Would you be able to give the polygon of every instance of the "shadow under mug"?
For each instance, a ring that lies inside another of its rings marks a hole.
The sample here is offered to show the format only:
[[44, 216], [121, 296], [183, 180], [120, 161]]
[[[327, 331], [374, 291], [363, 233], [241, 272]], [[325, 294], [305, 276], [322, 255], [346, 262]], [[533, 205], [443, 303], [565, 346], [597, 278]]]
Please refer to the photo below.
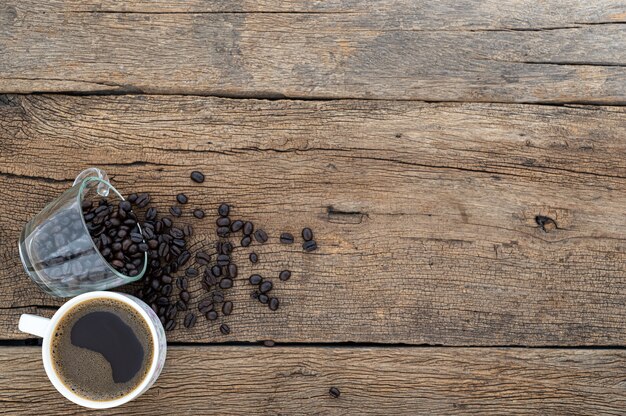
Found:
[[138, 280], [143, 277], [147, 267], [148, 259], [147, 253], [143, 253], [143, 265], [138, 267], [131, 275], [125, 275], [115, 270], [101, 254], [95, 245], [82, 213], [83, 202], [112, 196], [117, 199], [124, 200], [122, 196], [109, 182], [105, 172], [97, 168], [89, 168], [79, 174], [72, 186], [46, 207], [24, 226], [19, 241], [19, 252], [22, 263], [29, 276], [42, 290], [51, 295], [59, 297], [69, 297], [96, 290], [104, 290], [123, 285]]
[[[96, 291], [80, 295], [68, 301], [58, 309], [51, 319], [31, 314], [21, 314], [19, 322], [19, 330], [43, 338], [42, 351], [42, 357], [46, 374], [56, 389], [69, 400], [84, 407], [99, 409], [112, 408], [128, 402], [139, 396], [151, 387], [159, 376], [165, 363], [167, 346], [165, 333], [159, 318], [149, 306], [134, 296], [113, 292]], [[142, 316], [151, 333], [153, 349], [152, 360], [148, 371], [141, 383], [124, 396], [114, 400], [102, 401], [91, 400], [78, 395], [64, 384], [54, 368], [52, 357], [51, 340], [56, 328], [59, 323], [76, 305], [94, 299], [111, 299], [116, 300], [130, 307]]]

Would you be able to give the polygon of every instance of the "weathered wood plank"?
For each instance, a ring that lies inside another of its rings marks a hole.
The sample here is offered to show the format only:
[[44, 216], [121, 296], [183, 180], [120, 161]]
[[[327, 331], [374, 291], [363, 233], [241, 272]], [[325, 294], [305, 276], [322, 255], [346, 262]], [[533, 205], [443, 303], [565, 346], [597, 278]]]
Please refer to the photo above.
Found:
[[626, 103], [626, 1], [591, 1], [560, 0], [539, 5], [529, 0], [459, 2], [454, 0], [418, 2], [410, 0], [307, 2], [193, 2], [184, 4], [172, 1], [119, 3], [115, 2], [36, 1], [7, 0], [0, 7], [0, 92], [58, 91], [113, 91], [262, 97], [361, 98], [445, 101]]
[[[462, 345], [620, 345], [626, 343], [626, 216], [626, 138], [625, 107], [566, 107], [492, 104], [434, 104], [376, 101], [344, 101], [322, 102], [235, 100], [172, 96], [69, 97], [55, 96], [6, 96], [0, 109], [0, 223], [0, 261], [2, 338], [18, 338], [17, 317], [26, 307], [59, 305], [28, 282], [19, 262], [16, 243], [22, 224], [71, 183], [75, 173], [92, 164], [107, 169], [122, 192], [149, 190], [162, 210], [170, 206], [176, 193], [184, 190], [191, 197], [190, 208], [198, 206], [211, 210], [222, 200], [234, 203], [234, 215], [254, 220], [274, 237], [267, 245], [253, 248], [263, 259], [254, 269], [246, 259], [248, 249], [236, 253], [242, 279], [231, 292], [236, 311], [228, 320], [234, 333], [226, 338], [203, 321], [192, 331], [174, 331], [169, 339], [189, 342], [273, 339], [296, 342], [327, 342], [346, 341]], [[277, 283], [276, 293], [283, 299], [282, 309], [275, 314], [249, 299], [249, 288], [242, 280], [254, 271], [273, 277], [286, 267], [295, 275], [288, 283]], [[275, 237], [282, 231], [298, 232], [306, 224], [314, 228], [321, 250], [304, 255], [298, 247], [278, 244]], [[213, 242], [213, 215], [197, 223], [198, 244]], [[198, 167], [209, 177], [202, 186], [190, 182], [188, 173]], [[535, 221], [537, 214], [554, 219], [543, 231]], [[194, 299], [201, 297], [201, 289], [194, 283]]]
[[[441, 415], [464, 414], [526, 414], [619, 415], [626, 409], [626, 390], [623, 379], [626, 368], [626, 353], [621, 350], [557, 350], [430, 348], [392, 348], [356, 349], [352, 348], [170, 347], [165, 370], [155, 386], [136, 401], [110, 411], [88, 412], [68, 402], [54, 390], [45, 375], [41, 362], [40, 348], [35, 347], [0, 347], [0, 404], [5, 412], [13, 415], [52, 414], [76, 415], [99, 414], [140, 415], [181, 414], [309, 414], [338, 415], [355, 414]], [[328, 391], [332, 385], [339, 388], [342, 395], [337, 399], [330, 398]]]

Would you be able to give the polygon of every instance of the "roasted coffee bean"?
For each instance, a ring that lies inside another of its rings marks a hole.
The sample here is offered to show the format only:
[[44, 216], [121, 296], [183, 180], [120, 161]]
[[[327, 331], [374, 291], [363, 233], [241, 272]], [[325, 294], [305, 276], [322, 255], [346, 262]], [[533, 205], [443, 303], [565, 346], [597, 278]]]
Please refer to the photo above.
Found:
[[186, 303], [188, 303], [190, 299], [190, 293], [185, 290], [184, 290], [180, 292], [179, 296], [182, 301]]
[[205, 178], [204, 174], [199, 171], [192, 171], [190, 176], [192, 180], [193, 181], [197, 183], [203, 183], [205, 179]]
[[256, 241], [262, 244], [268, 241], [268, 237], [267, 233], [263, 230], [262, 229], [258, 229], [254, 234]]
[[176, 306], [179, 311], [186, 311], [188, 308], [187, 304], [181, 300], [179, 300], [176, 302]]
[[232, 287], [233, 285], [233, 281], [229, 278], [223, 278], [220, 282], [219, 286], [223, 289], [228, 289]]
[[142, 252], [147, 252], [149, 249], [149, 245], [144, 243], [139, 243], [137, 247]]
[[181, 253], [182, 250], [178, 246], [174, 245], [171, 245], [170, 248], [170, 252], [174, 257], [178, 257]]
[[163, 274], [160, 279], [163, 284], [171, 284], [172, 282], [172, 277], [166, 274]]
[[269, 292], [272, 288], [273, 286], [271, 281], [267, 280], [265, 281], [263, 281], [260, 286], [260, 291], [261, 293], [265, 293]]
[[177, 277], [177, 287], [182, 290], [187, 290], [188, 286], [188, 282], [187, 278], [183, 277], [179, 277], [178, 279]]
[[222, 203], [218, 208], [218, 214], [223, 217], [224, 217], [228, 216], [230, 209], [229, 205], [225, 204], [227, 203]]
[[183, 232], [186, 237], [189, 237], [193, 235], [193, 228], [191, 225], [187, 224], [188, 225], [183, 226]]
[[220, 325], [220, 331], [223, 335], [227, 335], [230, 334], [230, 327], [226, 324], [224, 323]]
[[273, 347], [275, 346], [275, 342], [272, 340], [266, 340], [262, 342], [265, 347]]
[[206, 291], [210, 291], [210, 286], [204, 281], [201, 282], [201, 287]]
[[174, 227], [170, 229], [169, 233], [173, 238], [178, 239], [182, 239], [184, 238], [184, 234], [182, 230], [178, 228]]
[[228, 269], [229, 275], [231, 278], [236, 278], [238, 273], [238, 269], [236, 265], [233, 263], [232, 263], [228, 265]]
[[274, 297], [271, 297], [269, 301], [269, 306], [270, 310], [275, 311], [279, 308], [279, 299]]
[[151, 287], [156, 290], [157, 289], [159, 288], [161, 284], [159, 280], [157, 279], [155, 279], [151, 281]]
[[170, 214], [175, 217], [179, 217], [182, 215], [182, 211], [179, 207], [173, 206], [169, 208], [169, 210]]
[[250, 262], [255, 263], [259, 262], [258, 261], [258, 255], [256, 253], [252, 252], [251, 254], [250, 252], [249, 258]]
[[139, 243], [143, 242], [143, 236], [139, 233], [131, 233], [130, 236], [131, 241], [135, 243]]
[[221, 254], [217, 256], [217, 265], [222, 266], [228, 265], [230, 261], [230, 257], [229, 256], [224, 254]]
[[161, 324], [165, 326], [166, 320], [164, 316], [159, 316], [159, 321], [160, 319]]
[[131, 203], [128, 201], [124, 200], [119, 203], [119, 208], [127, 212], [131, 210]]
[[157, 209], [153, 207], [151, 207], [146, 211], [145, 218], [148, 221], [153, 221], [157, 216]]
[[227, 217], [221, 217], [216, 220], [216, 225], [220, 227], [228, 227], [230, 224], [230, 219]]
[[307, 252], [311, 252], [317, 249], [317, 245], [315, 241], [313, 240], [309, 241], [307, 241], [302, 245], [303, 249]]
[[208, 311], [212, 310], [214, 306], [212, 300], [207, 298], [207, 299], [202, 300], [198, 305], [198, 309], [202, 314], [206, 314]]
[[258, 295], [258, 300], [263, 304], [267, 304], [269, 301], [269, 297], [265, 294], [262, 293]]
[[120, 229], [117, 233], [117, 237], [121, 239], [124, 239], [127, 235], [128, 234], [126, 230]]
[[291, 276], [291, 272], [288, 270], [282, 270], [279, 275], [279, 279], [282, 281], [288, 281]]
[[174, 304], [167, 307], [169, 308], [168, 309], [166, 315], [167, 318], [170, 319], [174, 319], [176, 316], [178, 311], [177, 310]]
[[157, 233], [161, 233], [165, 227], [163, 222], [164, 221], [160, 220], [155, 223], [155, 232]]
[[254, 274], [250, 276], [249, 279], [250, 284], [255, 285], [259, 285], [262, 281], [263, 280], [261, 276], [257, 274]]
[[190, 259], [191, 255], [189, 251], [185, 250], [180, 255], [177, 260], [177, 264], [181, 267], [185, 265], [188, 261]]
[[313, 236], [313, 233], [311, 229], [309, 228], [304, 228], [302, 231], [302, 237], [304, 241], [308, 241], [312, 240]]
[[248, 221], [247, 223], [246, 221], [243, 227], [243, 234], [247, 236], [251, 235], [253, 232], [254, 231], [254, 227], [253, 223], [252, 223]]
[[224, 301], [224, 296], [222, 292], [217, 290], [213, 292], [213, 301], [216, 303], [220, 303]]
[[294, 242], [294, 238], [292, 234], [288, 233], [282, 233], [280, 236], [280, 242], [284, 244], [291, 244]]
[[338, 398], [340, 395], [341, 394], [339, 389], [335, 387], [331, 387], [329, 390], [329, 395], [333, 398]]
[[165, 325], [165, 329], [166, 331], [170, 331], [174, 329], [175, 329], [176, 325], [176, 321], [172, 320], [169, 320]]
[[218, 315], [216, 311], [214, 310], [210, 310], [210, 311], [206, 313], [206, 318], [211, 321], [213, 321], [217, 319], [218, 317]]
[[187, 314], [184, 319], [184, 324], [185, 328], [191, 328], [195, 325], [196, 321], [196, 315], [193, 313], [191, 312]]
[[158, 255], [161, 257], [165, 257], [169, 252], [169, 246], [167, 245], [168, 244], [164, 242], [160, 244], [158, 250]]
[[193, 267], [190, 267], [186, 269], [185, 274], [189, 277], [194, 277], [198, 275], [199, 273], [197, 269]]
[[173, 225], [172, 221], [169, 217], [165, 217], [161, 219], [162, 222], [164, 227], [169, 228]]
[[116, 268], [122, 268], [124, 266], [124, 262], [118, 259], [114, 259], [116, 260], [111, 261], [111, 265], [115, 267]]
[[218, 227], [216, 231], [218, 236], [223, 237], [227, 237], [229, 233], [230, 229], [227, 227]]
[[157, 302], [158, 305], [163, 306], [164, 306], [169, 304], [169, 299], [168, 301], [167, 297], [159, 297], [156, 302]]
[[236, 232], [242, 229], [244, 224], [243, 221], [239, 220], [235, 220], [235, 221], [231, 223], [231, 230], [232, 232]]
[[211, 269], [212, 274], [216, 277], [217, 277], [221, 276], [222, 272], [220, 267], [216, 265], [214, 265]]
[[222, 309], [223, 315], [227, 316], [231, 314], [233, 309], [233, 303], [230, 301], [228, 301], [223, 304]]
[[188, 201], [188, 199], [186, 195], [182, 193], [178, 193], [176, 197], [177, 202], [181, 204], [186, 204]]
[[[133, 193], [129, 195], [127, 199], [130, 203], [135, 203], [135, 202], [137, 199], [137, 194], [135, 193]], [[91, 204], [90, 200], [89, 203]]]
[[251, 240], [250, 236], [246, 236], [242, 238], [240, 244], [243, 247], [248, 247], [250, 245], [251, 241]]
[[186, 245], [186, 241], [183, 239], [174, 239], [172, 242], [174, 245], [179, 247], [180, 248], [184, 248]]
[[197, 219], [201, 219], [204, 218], [205, 214], [203, 210], [201, 209], [195, 209], [193, 212], [193, 216], [197, 218]]
[[211, 259], [211, 256], [208, 254], [204, 252], [197, 252], [196, 255], [196, 260], [199, 264], [204, 265], [210, 263]]
[[147, 205], [150, 201], [150, 195], [147, 193], [139, 193], [137, 199], [135, 203], [139, 208], [143, 208], [147, 206]]
[[231, 254], [233, 250], [233, 246], [232, 243], [228, 242], [224, 242], [220, 247], [220, 253], [222, 254], [229, 255]]
[[163, 294], [165, 296], [169, 296], [172, 292], [172, 285], [170, 284], [165, 284], [161, 289], [161, 294]]

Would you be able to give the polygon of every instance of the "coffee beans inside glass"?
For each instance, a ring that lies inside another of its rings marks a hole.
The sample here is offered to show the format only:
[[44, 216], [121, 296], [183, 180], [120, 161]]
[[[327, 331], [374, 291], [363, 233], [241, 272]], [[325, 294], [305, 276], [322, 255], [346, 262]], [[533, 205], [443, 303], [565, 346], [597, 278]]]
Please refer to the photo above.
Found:
[[29, 222], [24, 226], [19, 241], [19, 253], [26, 272], [35, 283], [48, 294], [59, 297], [68, 297], [91, 291], [113, 288], [140, 279], [147, 269], [147, 254], [140, 227], [130, 205], [109, 182], [105, 172], [96, 168], [90, 168], [80, 173], [71, 187], [49, 204]]

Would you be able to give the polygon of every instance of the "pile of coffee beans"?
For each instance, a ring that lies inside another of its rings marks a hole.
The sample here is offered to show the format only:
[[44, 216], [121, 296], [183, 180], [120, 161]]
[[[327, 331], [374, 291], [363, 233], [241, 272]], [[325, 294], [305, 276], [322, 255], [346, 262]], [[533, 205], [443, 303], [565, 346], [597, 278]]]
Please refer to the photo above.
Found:
[[[270, 238], [267, 232], [244, 219], [232, 217], [232, 207], [224, 202], [216, 210], [215, 232], [218, 240], [213, 244], [194, 244], [197, 248], [191, 251], [188, 242], [194, 231], [193, 225], [180, 222], [182, 218], [189, 218], [193, 221], [205, 218], [205, 210], [197, 207], [185, 209], [192, 201], [183, 192], [175, 195], [175, 202], [164, 216], [150, 205], [151, 197], [146, 193], [130, 194], [127, 199], [114, 206], [104, 199], [97, 204], [83, 205], [83, 213], [94, 242], [102, 254], [117, 270], [133, 277], [141, 270], [144, 252], [148, 259], [147, 270], [134, 294], [150, 305], [168, 332], [174, 329], [180, 321], [185, 328], [194, 328], [201, 314], [208, 322], [214, 322], [222, 335], [231, 334], [231, 327], [223, 320], [236, 310], [236, 305], [227, 298], [228, 291], [233, 288], [235, 279], [239, 278], [239, 269], [232, 259], [233, 251], [256, 244], [266, 244]], [[253, 288], [251, 298], [268, 307], [272, 311], [278, 311], [281, 301], [273, 295], [274, 281], [254, 273], [246, 279]], [[312, 231], [306, 227], [302, 232], [304, 251], [311, 251], [317, 248]], [[197, 279], [206, 293], [193, 300], [189, 283]], [[283, 231], [278, 240], [284, 244], [292, 244], [296, 241], [292, 234]], [[204, 174], [195, 170], [190, 176], [193, 182], [200, 183], [204, 182]], [[278, 276], [280, 282], [286, 282], [291, 276], [290, 270], [282, 270]], [[251, 263], [257, 263], [260, 257], [254, 252], [250, 252], [248, 258]]]
[[108, 199], [103, 198], [98, 201], [85, 199], [82, 203], [82, 213], [88, 230], [96, 247], [111, 266], [121, 273], [128, 276], [137, 276], [143, 269], [145, 254], [148, 248], [139, 229], [136, 215], [131, 210], [130, 202], [123, 200], [116, 205], [110, 203]]

